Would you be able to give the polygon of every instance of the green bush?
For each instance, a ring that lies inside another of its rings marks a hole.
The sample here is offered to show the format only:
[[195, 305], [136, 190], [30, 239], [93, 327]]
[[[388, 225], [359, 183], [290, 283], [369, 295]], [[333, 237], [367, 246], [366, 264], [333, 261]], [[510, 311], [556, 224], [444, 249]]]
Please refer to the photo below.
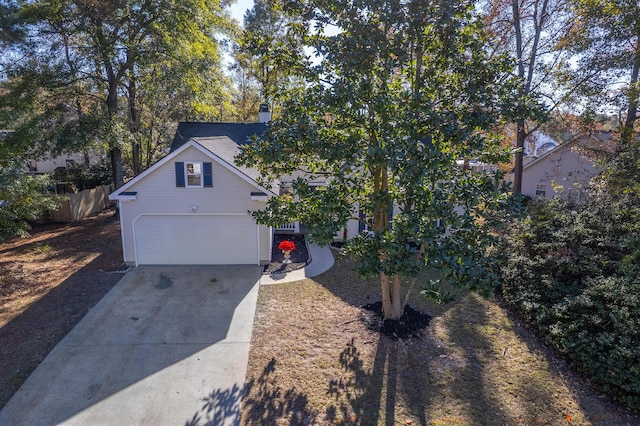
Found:
[[502, 270], [502, 293], [505, 301], [521, 314], [541, 334], [545, 340], [595, 383], [634, 409], [640, 409], [640, 247], [638, 215], [640, 209], [632, 199], [610, 203], [591, 200], [578, 206], [558, 200], [533, 203], [525, 220], [514, 226], [508, 239], [509, 256]]
[[51, 194], [48, 189], [52, 184], [51, 178], [47, 176], [33, 176], [27, 175], [19, 164], [11, 164], [7, 167], [0, 167], [0, 242], [16, 235], [25, 236], [30, 228], [29, 222], [37, 219], [47, 210], [56, 209], [59, 204], [59, 198]]
[[79, 191], [95, 188], [101, 185], [110, 185], [112, 181], [110, 166], [106, 160], [102, 160], [96, 164], [87, 166], [88, 165], [82, 165], [74, 164], [69, 167], [69, 172], [72, 177], [73, 182]]

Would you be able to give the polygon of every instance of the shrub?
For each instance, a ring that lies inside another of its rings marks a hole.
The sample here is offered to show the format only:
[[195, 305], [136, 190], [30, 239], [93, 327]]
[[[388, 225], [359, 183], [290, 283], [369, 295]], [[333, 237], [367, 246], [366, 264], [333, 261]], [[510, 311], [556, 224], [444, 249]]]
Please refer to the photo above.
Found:
[[570, 363], [605, 390], [635, 409], [640, 409], [640, 297], [640, 251], [637, 214], [640, 209], [630, 199], [608, 204], [594, 200], [577, 206], [559, 200], [532, 203], [527, 218], [512, 228], [508, 242], [509, 257], [502, 269], [502, 293], [505, 301], [521, 314], [543, 337], [547, 343], [566, 356]]
[[47, 210], [57, 208], [59, 199], [48, 192], [48, 188], [53, 184], [49, 176], [31, 176], [26, 174], [19, 164], [11, 164], [7, 167], [0, 167], [0, 242], [16, 235], [26, 236], [30, 226], [28, 222], [36, 219]]
[[103, 160], [93, 165], [82, 165], [74, 164], [69, 167], [69, 172], [72, 177], [73, 182], [79, 191], [95, 188], [101, 185], [110, 185], [112, 181], [110, 166], [106, 160]]

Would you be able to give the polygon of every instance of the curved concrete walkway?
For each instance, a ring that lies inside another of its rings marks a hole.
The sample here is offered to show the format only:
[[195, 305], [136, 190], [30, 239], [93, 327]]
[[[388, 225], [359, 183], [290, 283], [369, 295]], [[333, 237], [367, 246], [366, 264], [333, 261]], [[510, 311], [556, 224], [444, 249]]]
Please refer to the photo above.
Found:
[[279, 284], [297, 281], [316, 276], [321, 274], [330, 269], [334, 263], [334, 258], [329, 246], [320, 247], [314, 244], [308, 243], [308, 249], [311, 260], [309, 264], [304, 268], [286, 273], [273, 274], [269, 275], [263, 275], [260, 281], [261, 285]]

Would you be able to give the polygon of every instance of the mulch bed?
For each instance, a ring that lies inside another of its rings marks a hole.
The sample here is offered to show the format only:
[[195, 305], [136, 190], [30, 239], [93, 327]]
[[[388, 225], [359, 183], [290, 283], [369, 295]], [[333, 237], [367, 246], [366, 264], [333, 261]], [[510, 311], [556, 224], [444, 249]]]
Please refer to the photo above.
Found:
[[381, 302], [374, 303], [362, 306], [361, 316], [361, 320], [371, 332], [378, 332], [394, 340], [419, 337], [429, 325], [432, 317], [414, 309], [409, 306], [405, 307], [403, 315], [397, 320], [384, 319]]
[[[289, 272], [300, 269], [306, 266], [309, 261], [309, 255], [304, 235], [302, 234], [276, 233], [274, 236], [272, 248], [272, 262], [266, 265], [263, 274], [279, 274]], [[291, 252], [290, 259], [292, 263], [283, 263], [284, 259], [284, 255], [281, 250], [278, 249], [278, 245], [284, 240], [288, 240], [294, 242], [296, 249]]]

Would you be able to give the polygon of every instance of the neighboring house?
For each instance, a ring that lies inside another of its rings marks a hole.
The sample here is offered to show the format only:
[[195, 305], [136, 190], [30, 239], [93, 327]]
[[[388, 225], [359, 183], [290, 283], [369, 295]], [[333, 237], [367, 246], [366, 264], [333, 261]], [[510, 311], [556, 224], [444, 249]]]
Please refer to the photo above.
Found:
[[538, 157], [528, 157], [523, 165], [522, 186], [522, 194], [534, 197], [542, 197], [551, 198], [558, 196], [565, 198], [571, 198], [577, 201], [581, 199], [586, 188], [592, 178], [600, 173], [601, 169], [595, 162], [597, 151], [610, 151], [610, 136], [608, 132], [594, 132], [587, 134], [581, 134], [551, 149]]
[[[46, 154], [36, 159], [32, 158], [27, 161], [28, 173], [33, 174], [42, 174], [55, 172], [57, 170], [65, 169], [72, 164], [82, 164], [93, 165], [98, 163], [104, 157], [104, 153], [93, 150], [88, 150], [82, 153], [63, 153], [57, 156], [53, 156], [50, 154]], [[0, 130], [0, 139], [12, 132], [9, 130]]]
[[275, 181], [270, 191], [257, 184], [258, 172], [254, 169], [236, 166], [234, 159], [243, 144], [248, 143], [253, 135], [261, 135], [266, 129], [266, 123], [180, 123], [169, 154], [145, 171], [111, 194], [108, 198], [119, 201], [124, 261], [131, 265], [154, 264], [264, 264], [271, 260], [272, 231], [270, 227], [256, 224], [249, 212], [265, 208], [267, 198], [279, 192], [279, 184]]
[[65, 153], [55, 156], [47, 154], [37, 159], [32, 159], [28, 160], [27, 165], [28, 169], [27, 173], [33, 175], [49, 174], [53, 177], [55, 192], [59, 194], [68, 194], [77, 192], [76, 183], [74, 180], [74, 175], [69, 173], [69, 167], [75, 165], [84, 165], [86, 166], [98, 164], [105, 157], [105, 153], [90, 149], [82, 153]]
[[53, 172], [62, 168], [66, 168], [73, 164], [88, 164], [93, 165], [97, 163], [102, 159], [102, 155], [93, 151], [88, 151], [84, 153], [78, 153], [64, 154], [54, 157], [50, 155], [46, 155], [38, 159], [32, 159], [28, 161], [29, 172], [40, 174]]

